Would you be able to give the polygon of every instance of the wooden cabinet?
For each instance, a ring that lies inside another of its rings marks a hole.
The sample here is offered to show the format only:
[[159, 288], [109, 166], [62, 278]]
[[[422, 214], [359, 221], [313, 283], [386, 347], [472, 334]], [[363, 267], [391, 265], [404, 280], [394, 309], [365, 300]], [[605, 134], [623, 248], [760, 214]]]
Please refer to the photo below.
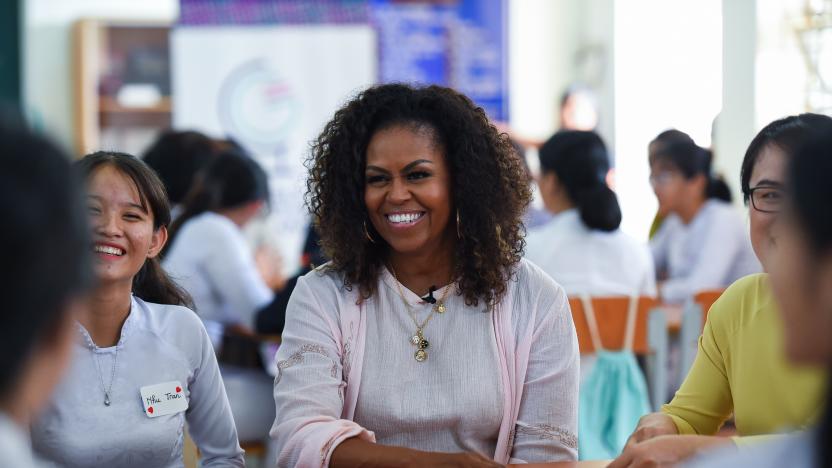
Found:
[[75, 98], [76, 148], [79, 155], [102, 149], [122, 151], [139, 155], [155, 138], [159, 131], [171, 127], [171, 89], [169, 39], [170, 25], [165, 23], [111, 21], [99, 19], [82, 19], [75, 24], [73, 33]]

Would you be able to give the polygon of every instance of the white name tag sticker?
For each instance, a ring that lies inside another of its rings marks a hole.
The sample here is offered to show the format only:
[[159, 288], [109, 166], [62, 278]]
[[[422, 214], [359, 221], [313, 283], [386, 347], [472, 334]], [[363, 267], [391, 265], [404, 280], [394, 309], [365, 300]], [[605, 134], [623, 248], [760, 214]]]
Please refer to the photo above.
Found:
[[179, 381], [173, 381], [142, 387], [140, 391], [145, 412], [148, 417], [152, 418], [182, 412], [188, 409], [188, 401], [184, 393], [184, 389]]

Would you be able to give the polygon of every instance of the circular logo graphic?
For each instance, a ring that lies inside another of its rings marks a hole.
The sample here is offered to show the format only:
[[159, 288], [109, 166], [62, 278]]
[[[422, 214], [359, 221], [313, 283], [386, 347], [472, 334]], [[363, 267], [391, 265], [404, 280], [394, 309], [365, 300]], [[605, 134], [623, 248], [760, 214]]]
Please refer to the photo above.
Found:
[[243, 64], [232, 71], [221, 85], [219, 96], [219, 118], [224, 130], [246, 147], [272, 154], [283, 145], [298, 120], [300, 109], [299, 101], [290, 83], [264, 59], [257, 59]]

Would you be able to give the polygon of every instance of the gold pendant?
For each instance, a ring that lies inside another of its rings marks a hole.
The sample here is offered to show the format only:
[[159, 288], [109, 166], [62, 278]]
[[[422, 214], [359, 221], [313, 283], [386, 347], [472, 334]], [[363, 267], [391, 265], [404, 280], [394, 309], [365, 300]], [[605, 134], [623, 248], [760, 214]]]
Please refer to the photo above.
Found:
[[427, 358], [428, 357], [427, 353], [424, 349], [420, 349], [415, 352], [414, 357], [417, 362], [424, 362]]
[[443, 314], [446, 310], [446, 308], [443, 302], [439, 301], [435, 307], [436, 312]]

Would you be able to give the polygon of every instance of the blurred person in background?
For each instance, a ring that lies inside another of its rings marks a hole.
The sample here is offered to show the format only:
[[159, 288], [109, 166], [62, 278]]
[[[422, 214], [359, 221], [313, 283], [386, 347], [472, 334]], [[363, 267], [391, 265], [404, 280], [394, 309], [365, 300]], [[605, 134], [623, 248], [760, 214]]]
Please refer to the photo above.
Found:
[[[658, 134], [648, 145], [648, 161], [652, 161], [659, 150], [663, 149], [672, 144], [678, 142], [695, 144], [693, 139], [686, 133], [676, 129], [668, 129]], [[662, 213], [660, 209], [656, 214], [650, 228], [649, 234], [649, 238], [652, 238], [661, 226], [664, 219], [668, 213]]]
[[541, 173], [539, 184], [544, 205], [555, 217], [542, 227], [531, 231], [527, 237], [526, 257], [538, 265], [565, 289], [568, 295], [596, 295], [655, 296], [656, 290], [652, 258], [646, 246], [629, 237], [620, 230], [621, 213], [616, 194], [608, 187], [605, 179], [609, 168], [609, 156], [603, 141], [596, 133], [588, 131], [561, 131], [551, 137], [539, 150]]
[[587, 86], [580, 83], [576, 83], [569, 86], [562, 94], [559, 103], [559, 116], [560, 130], [596, 131], [599, 120], [599, 113], [597, 97], [593, 90]]
[[33, 468], [38, 465], [32, 455], [28, 431], [31, 418], [36, 417], [49, 399], [70, 361], [75, 333], [75, 319], [85, 307], [84, 294], [91, 286], [93, 278], [88, 224], [83, 209], [81, 187], [72, 176], [69, 157], [51, 143], [11, 123], [2, 122], [0, 126], [0, 215], [6, 224], [0, 232], [0, 241], [5, 248], [0, 289], [4, 302], [0, 320], [0, 467]]
[[659, 203], [659, 215], [665, 216], [662, 226], [651, 239], [650, 244], [659, 283], [659, 295], [664, 302], [674, 304], [681, 303], [703, 290], [724, 288], [743, 276], [760, 271], [761, 267], [753, 252], [743, 220], [730, 203], [730, 192], [726, 190], [725, 182], [714, 177], [711, 172], [712, 153], [690, 142], [680, 141], [656, 149], [650, 161], [651, 172], [650, 181]]
[[214, 158], [198, 177], [182, 205], [182, 212], [171, 227], [169, 247], [164, 253], [163, 264], [166, 270], [193, 298], [197, 313], [207, 328], [216, 352], [220, 357], [222, 373], [240, 439], [245, 442], [265, 440], [274, 417], [274, 401], [272, 397], [272, 377], [266, 374], [258, 352], [260, 344], [254, 334], [258, 315], [268, 317], [273, 335], [282, 333], [285, 312], [280, 305], [287, 299], [276, 293], [286, 284], [277, 258], [252, 252], [243, 234], [243, 228], [268, 207], [269, 191], [265, 172], [254, 159], [234, 151], [224, 151]]
[[167, 241], [170, 212], [163, 184], [145, 162], [125, 153], [101, 152], [88, 155], [76, 162], [76, 169], [85, 178], [89, 221], [94, 239], [87, 251], [93, 251], [97, 283], [90, 296], [89, 307], [78, 316], [71, 366], [46, 409], [32, 426], [33, 447], [41, 457], [61, 467], [182, 467], [185, 426], [200, 451], [202, 466], [244, 466], [243, 452], [238, 443], [237, 433], [211, 342], [199, 318], [188, 307], [191, 298], [164, 273], [157, 257]]
[[[820, 411], [827, 374], [823, 369], [798, 367], [787, 361], [783, 336], [783, 324], [768, 274], [757, 274], [743, 278], [731, 285], [711, 307], [699, 344], [697, 356], [686, 378], [672, 401], [659, 412], [642, 417], [625, 450], [612, 467], [656, 466], [650, 463], [676, 463], [710, 447], [734, 443], [741, 448], [777, 431], [803, 428], [813, 423]], [[780, 268], [776, 228], [786, 195], [792, 189], [788, 186], [786, 167], [799, 148], [815, 134], [832, 133], [832, 118], [816, 114], [803, 114], [774, 121], [760, 131], [748, 147], [741, 167], [741, 188], [748, 207], [751, 239], [754, 251], [767, 273], [774, 274]], [[725, 422], [733, 416], [739, 437], [732, 438], [715, 436]]]

